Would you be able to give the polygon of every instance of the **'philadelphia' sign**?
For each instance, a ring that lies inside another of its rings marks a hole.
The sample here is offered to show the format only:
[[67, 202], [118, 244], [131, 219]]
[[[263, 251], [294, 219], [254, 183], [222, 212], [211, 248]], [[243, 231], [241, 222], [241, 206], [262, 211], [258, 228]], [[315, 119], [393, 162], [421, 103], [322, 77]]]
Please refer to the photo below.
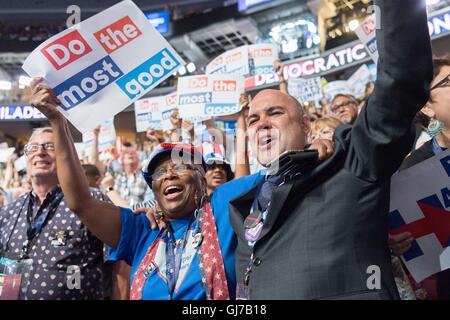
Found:
[[4, 121], [27, 120], [27, 121], [34, 120], [41, 120], [46, 119], [44, 115], [39, 111], [35, 108], [31, 106], [0, 106], [0, 121]]

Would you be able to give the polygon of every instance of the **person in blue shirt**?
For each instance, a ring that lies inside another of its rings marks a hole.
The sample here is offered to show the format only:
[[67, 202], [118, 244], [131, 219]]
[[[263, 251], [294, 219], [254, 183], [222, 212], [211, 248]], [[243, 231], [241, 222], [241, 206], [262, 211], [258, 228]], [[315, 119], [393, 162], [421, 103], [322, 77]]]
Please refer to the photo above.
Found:
[[[160, 212], [167, 222], [167, 227], [160, 230], [152, 230], [148, 219], [143, 215], [135, 215], [129, 210], [121, 209], [122, 224], [120, 241], [116, 247], [110, 251], [109, 260], [123, 260], [132, 266], [132, 274], [131, 299], [186, 299], [193, 300], [234, 298], [235, 292], [234, 251], [237, 243], [226, 215], [215, 215], [214, 206], [209, 204], [206, 195], [204, 172], [205, 167], [200, 165], [192, 166], [188, 163], [204, 163], [200, 153], [190, 145], [165, 143], [157, 147], [150, 157], [144, 168], [144, 176], [155, 194]], [[182, 152], [185, 161], [174, 161], [174, 150]], [[176, 242], [175, 251], [171, 252], [171, 238]], [[174, 276], [169, 271], [173, 266]], [[208, 209], [211, 214], [208, 221]], [[216, 241], [209, 240], [215, 237]]]

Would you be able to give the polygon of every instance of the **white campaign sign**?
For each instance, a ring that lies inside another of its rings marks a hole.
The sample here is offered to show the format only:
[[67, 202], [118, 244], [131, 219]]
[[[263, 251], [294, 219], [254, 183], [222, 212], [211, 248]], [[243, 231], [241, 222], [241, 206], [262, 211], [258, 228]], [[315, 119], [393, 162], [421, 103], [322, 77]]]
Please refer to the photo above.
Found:
[[414, 240], [410, 249], [403, 254], [402, 259], [417, 283], [431, 275], [450, 267], [449, 241], [450, 229], [450, 149], [436, 156], [426, 160], [410, 168], [395, 174], [391, 180], [391, 193], [389, 222], [391, 235], [410, 231]]
[[160, 129], [162, 117], [161, 116], [161, 111], [165, 103], [165, 96], [157, 96], [159, 97], [154, 97], [137, 100], [134, 104], [135, 108], [136, 132], [145, 132], [150, 126], [154, 129]]
[[84, 132], [121, 111], [171, 75], [185, 63], [169, 44], [151, 24], [135, 4], [129, 0], [125, 0], [52, 37], [37, 47], [26, 59], [23, 68], [30, 77], [44, 76], [46, 84], [50, 85], [61, 102], [59, 109], [80, 131]]
[[[100, 152], [111, 146], [115, 146], [116, 142], [116, 135], [113, 118], [103, 121], [100, 127], [99, 140], [99, 145], [98, 147]], [[90, 155], [94, 138], [94, 134], [92, 130], [83, 133], [83, 142], [85, 146], [84, 151]]]
[[[85, 148], [85, 144], [83, 143], [74, 143], [78, 157], [80, 160], [84, 158], [86, 155], [90, 155], [90, 151], [93, 149], [89, 150], [86, 154]], [[92, 148], [92, 145], [91, 146]]]
[[7, 162], [9, 157], [14, 154], [15, 148], [13, 147], [9, 148], [6, 148], [0, 149], [0, 163], [5, 163]]
[[352, 95], [353, 95], [353, 92], [346, 81], [344, 80], [336, 80], [338, 81], [333, 81], [324, 86], [323, 89], [324, 94], [327, 99], [327, 100], [331, 102], [334, 97], [339, 94]]
[[179, 78], [177, 90], [178, 94], [178, 104], [180, 116], [183, 118], [207, 116], [217, 116], [233, 114], [240, 111], [239, 97], [244, 91], [243, 77], [237, 75], [225, 74], [215, 74], [211, 75], [202, 75], [183, 77]]
[[321, 100], [322, 96], [321, 79], [320, 77], [314, 77], [316, 78], [304, 79], [300, 78], [288, 80], [288, 90], [291, 95], [295, 97], [298, 101], [302, 103]]
[[18, 159], [14, 161], [14, 166], [15, 170], [19, 172], [25, 169], [26, 167], [26, 157], [27, 156], [23, 155], [22, 156], [18, 158]]
[[353, 95], [357, 98], [361, 98], [365, 96], [365, 91], [367, 83], [370, 82], [371, 78], [371, 73], [369, 69], [366, 64], [363, 64], [347, 81], [347, 82], [349, 86], [352, 90], [353, 91]]
[[171, 130], [173, 126], [170, 120], [170, 116], [173, 111], [177, 108], [177, 92], [175, 91], [165, 96], [164, 97], [164, 104], [161, 110], [161, 117], [162, 119], [161, 126], [163, 130]]
[[249, 55], [248, 46], [242, 46], [225, 52], [214, 59], [206, 66], [205, 71], [206, 74], [214, 74], [233, 73], [243, 75], [249, 74]]
[[214, 59], [206, 66], [205, 71], [206, 74], [236, 74], [244, 76], [250, 76], [266, 74], [271, 74], [274, 72], [273, 67], [274, 62], [278, 57], [278, 49], [276, 44], [267, 43], [263, 44], [246, 45], [227, 51]]
[[273, 66], [276, 59], [278, 59], [278, 48], [276, 44], [265, 43], [263, 44], [248, 45], [250, 64], [250, 75], [252, 76], [256, 75], [271, 74], [274, 72]]
[[355, 32], [359, 39], [365, 46], [369, 54], [374, 62], [377, 63], [379, 57], [378, 52], [376, 38], [376, 33], [377, 19], [375, 13], [365, 19], [363, 23], [355, 30]]

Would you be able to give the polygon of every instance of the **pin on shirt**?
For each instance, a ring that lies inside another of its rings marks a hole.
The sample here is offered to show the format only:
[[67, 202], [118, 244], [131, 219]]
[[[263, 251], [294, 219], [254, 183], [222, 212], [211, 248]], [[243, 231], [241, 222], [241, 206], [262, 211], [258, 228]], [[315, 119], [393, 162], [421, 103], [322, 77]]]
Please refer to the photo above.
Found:
[[66, 244], [67, 236], [65, 231], [58, 231], [56, 234], [56, 235], [49, 237], [50, 242], [51, 240], [51, 245], [55, 247], [65, 246]]
[[202, 241], [202, 237], [201, 233], [196, 233], [193, 238], [192, 243], [194, 247], [195, 248], [199, 247]]

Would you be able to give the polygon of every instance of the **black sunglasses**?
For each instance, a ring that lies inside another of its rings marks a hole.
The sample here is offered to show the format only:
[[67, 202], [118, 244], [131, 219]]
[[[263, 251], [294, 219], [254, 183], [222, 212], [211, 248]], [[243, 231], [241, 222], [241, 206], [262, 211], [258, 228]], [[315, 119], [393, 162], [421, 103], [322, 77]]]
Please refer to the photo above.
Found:
[[431, 91], [439, 87], [441, 87], [449, 83], [450, 81], [450, 74], [449, 74], [440, 81], [429, 90]]

